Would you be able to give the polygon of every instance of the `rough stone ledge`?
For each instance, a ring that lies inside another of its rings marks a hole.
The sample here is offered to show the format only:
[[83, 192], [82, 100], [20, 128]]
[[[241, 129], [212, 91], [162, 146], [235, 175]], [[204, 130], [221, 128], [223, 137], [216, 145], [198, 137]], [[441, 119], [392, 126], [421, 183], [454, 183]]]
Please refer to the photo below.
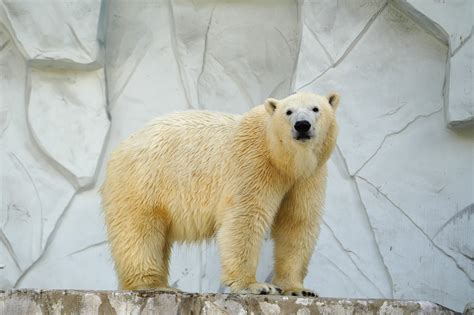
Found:
[[300, 315], [305, 314], [459, 314], [451, 310], [437, 304], [425, 301], [370, 299], [305, 298], [299, 297], [220, 294], [171, 293], [151, 290], [143, 291], [89, 291], [67, 290], [41, 290], [25, 289], [19, 290], [0, 291], [0, 314], [149, 314], [296, 314]]

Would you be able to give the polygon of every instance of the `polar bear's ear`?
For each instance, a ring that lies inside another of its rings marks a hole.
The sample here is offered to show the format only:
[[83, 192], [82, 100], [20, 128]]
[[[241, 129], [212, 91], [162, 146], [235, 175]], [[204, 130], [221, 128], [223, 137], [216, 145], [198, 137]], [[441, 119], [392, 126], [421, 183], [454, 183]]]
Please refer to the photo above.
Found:
[[277, 99], [271, 98], [267, 98], [265, 102], [265, 108], [268, 113], [272, 115], [275, 111], [277, 107], [279, 101]]
[[330, 105], [331, 105], [334, 110], [338, 109], [340, 98], [338, 94], [334, 92], [331, 92], [327, 97], [328, 100]]

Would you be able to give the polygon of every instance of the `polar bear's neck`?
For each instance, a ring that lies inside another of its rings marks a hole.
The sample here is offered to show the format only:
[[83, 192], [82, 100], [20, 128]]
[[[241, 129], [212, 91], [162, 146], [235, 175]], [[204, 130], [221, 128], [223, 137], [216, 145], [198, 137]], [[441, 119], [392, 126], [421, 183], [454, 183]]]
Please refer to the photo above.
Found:
[[267, 149], [271, 163], [281, 172], [285, 175], [294, 180], [311, 176], [315, 172], [318, 165], [318, 160], [313, 147], [306, 145], [301, 145], [298, 143], [294, 143], [294, 139], [284, 139], [272, 138], [271, 136], [267, 136], [266, 143]]

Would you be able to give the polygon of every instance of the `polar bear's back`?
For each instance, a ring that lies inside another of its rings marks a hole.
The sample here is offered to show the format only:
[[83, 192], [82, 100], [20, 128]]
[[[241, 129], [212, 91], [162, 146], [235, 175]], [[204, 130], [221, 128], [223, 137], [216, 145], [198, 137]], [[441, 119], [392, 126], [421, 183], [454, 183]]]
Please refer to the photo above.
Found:
[[147, 126], [154, 125], [170, 126], [179, 127], [184, 125], [191, 129], [198, 128], [214, 128], [220, 126], [227, 126], [235, 124], [240, 120], [241, 116], [220, 112], [204, 110], [189, 110], [187, 111], [173, 112], [155, 119], [150, 122]]
[[213, 158], [217, 159], [222, 156], [228, 145], [232, 140], [237, 129], [240, 120], [240, 116], [216, 112], [192, 110], [194, 111], [176, 112], [156, 119], [152, 121], [140, 131], [136, 134], [130, 137], [129, 142], [139, 146], [145, 146], [140, 149], [150, 150], [153, 154], [157, 154], [164, 158], [171, 158], [171, 162], [182, 164], [183, 168], [189, 169], [193, 166], [198, 167], [200, 163], [205, 163], [209, 164]]
[[[192, 157], [195, 150], [216, 148], [228, 141], [237, 127], [241, 116], [223, 113], [207, 111], [191, 110], [190, 111], [176, 112], [154, 119], [143, 128], [134, 133], [119, 145], [116, 151], [128, 151], [129, 154], [136, 155], [148, 155], [145, 153], [158, 153], [162, 156], [170, 156], [169, 152], [161, 151], [170, 149], [177, 150], [174, 154], [181, 153], [187, 153], [179, 158]], [[173, 158], [177, 158], [176, 154]]]

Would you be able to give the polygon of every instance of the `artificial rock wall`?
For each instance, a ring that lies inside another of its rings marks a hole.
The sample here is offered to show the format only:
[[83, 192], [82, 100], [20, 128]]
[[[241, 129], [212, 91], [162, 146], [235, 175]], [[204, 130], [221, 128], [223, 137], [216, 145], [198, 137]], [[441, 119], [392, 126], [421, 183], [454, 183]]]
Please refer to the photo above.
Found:
[[[294, 91], [305, 90], [323, 94], [333, 89], [343, 96], [338, 115], [341, 130], [337, 149], [329, 163], [330, 174], [325, 216], [320, 237], [305, 284], [323, 296], [427, 299], [460, 311], [474, 295], [474, 245], [473, 240], [474, 187], [474, 111], [472, 74], [473, 62], [473, 3], [469, 0], [422, 0], [392, 1], [374, 0], [220, 1], [148, 0], [134, 1], [112, 0], [0, 0], [0, 205], [0, 289], [33, 287], [38, 288], [115, 289], [117, 284], [107, 246], [98, 192], [108, 154], [122, 139], [154, 117], [176, 110], [207, 109], [241, 113], [269, 97], [283, 97]], [[220, 293], [218, 252], [214, 243], [174, 247], [170, 284], [186, 291]], [[260, 280], [270, 280], [272, 267], [272, 241], [266, 239], [258, 272]]]

